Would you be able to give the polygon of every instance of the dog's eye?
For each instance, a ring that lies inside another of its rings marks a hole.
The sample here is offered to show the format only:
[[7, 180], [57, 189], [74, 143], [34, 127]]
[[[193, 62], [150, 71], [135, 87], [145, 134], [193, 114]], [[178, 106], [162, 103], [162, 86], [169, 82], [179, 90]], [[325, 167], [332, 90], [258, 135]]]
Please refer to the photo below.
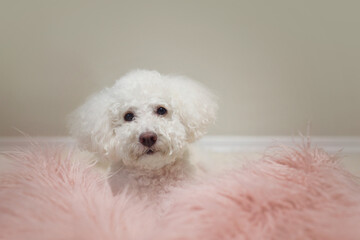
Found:
[[127, 121], [133, 121], [135, 117], [133, 113], [131, 112], [129, 112], [124, 115], [124, 120]]
[[159, 107], [158, 109], [157, 107], [156, 113], [159, 115], [165, 115], [167, 113], [167, 109], [166, 109], [163, 107]]

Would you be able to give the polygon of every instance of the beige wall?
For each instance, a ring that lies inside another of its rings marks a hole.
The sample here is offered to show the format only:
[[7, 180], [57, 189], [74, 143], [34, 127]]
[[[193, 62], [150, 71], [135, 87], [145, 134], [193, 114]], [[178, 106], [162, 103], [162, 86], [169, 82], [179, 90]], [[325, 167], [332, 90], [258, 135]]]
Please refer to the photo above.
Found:
[[112, 83], [130, 69], [139, 68], [155, 69], [165, 73], [178, 73], [187, 75], [203, 82], [216, 92], [220, 99], [219, 119], [217, 125], [211, 129], [210, 134], [255, 135], [290, 135], [306, 129], [307, 120], [312, 122], [312, 135], [360, 135], [360, 1], [170, 1], [157, 2], [151, 1], [97, 1], [15, 1], [0, 1], [0, 136], [19, 135], [14, 127], [32, 135], [66, 135], [65, 117], [90, 94]]

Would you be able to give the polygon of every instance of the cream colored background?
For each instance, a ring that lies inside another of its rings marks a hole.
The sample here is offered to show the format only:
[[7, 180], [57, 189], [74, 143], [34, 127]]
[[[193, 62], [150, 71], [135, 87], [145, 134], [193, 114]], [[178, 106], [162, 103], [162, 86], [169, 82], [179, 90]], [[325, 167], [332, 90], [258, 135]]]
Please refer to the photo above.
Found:
[[14, 136], [19, 134], [14, 127], [32, 135], [66, 135], [65, 116], [85, 100], [86, 96], [107, 86], [130, 69], [139, 68], [155, 69], [165, 73], [177, 73], [187, 75], [204, 83], [216, 92], [220, 100], [219, 122], [210, 130], [211, 134], [227, 135], [289, 135], [306, 130], [307, 121], [312, 121], [312, 135], [360, 136], [360, 1], [161, 1], [62, 1], [25, 1], [0, 1], [0, 136]]

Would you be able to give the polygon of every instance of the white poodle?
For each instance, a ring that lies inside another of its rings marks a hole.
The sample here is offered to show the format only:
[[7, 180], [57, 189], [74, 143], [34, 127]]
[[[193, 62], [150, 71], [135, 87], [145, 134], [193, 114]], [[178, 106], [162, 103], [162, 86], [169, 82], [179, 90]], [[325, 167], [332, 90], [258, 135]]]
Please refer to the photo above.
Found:
[[169, 186], [173, 186], [194, 175], [197, 167], [188, 151], [189, 144], [200, 138], [206, 131], [208, 125], [214, 122], [216, 113], [217, 105], [212, 94], [200, 84], [186, 77], [162, 75], [155, 71], [137, 70], [127, 74], [116, 82], [111, 88], [107, 88], [91, 97], [71, 115], [70, 126], [70, 132], [78, 141], [80, 147], [96, 154], [99, 160], [111, 160], [111, 172], [110, 183], [115, 193], [125, 188], [136, 191], [140, 194], [156, 194], [166, 191]]

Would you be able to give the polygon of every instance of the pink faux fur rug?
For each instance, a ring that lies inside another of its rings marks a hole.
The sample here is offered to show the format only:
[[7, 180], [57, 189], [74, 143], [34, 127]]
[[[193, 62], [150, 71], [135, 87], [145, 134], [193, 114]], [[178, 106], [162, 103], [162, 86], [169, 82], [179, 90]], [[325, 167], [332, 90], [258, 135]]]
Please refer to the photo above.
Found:
[[261, 160], [248, 164], [242, 168], [200, 181], [172, 191], [157, 206], [146, 200], [140, 201], [124, 192], [114, 197], [103, 175], [93, 167], [81, 163], [86, 156], [69, 150], [47, 148], [35, 151], [24, 151], [5, 155], [12, 161], [13, 168], [0, 176], [0, 239], [13, 240], [17, 239], [38, 240], [47, 239], [85, 240], [170, 239], [228, 239], [289, 240], [293, 239], [354, 240], [360, 239], [360, 187], [359, 180], [341, 167], [338, 159], [304, 143], [304, 146], [295, 148], [279, 147], [268, 152]]

